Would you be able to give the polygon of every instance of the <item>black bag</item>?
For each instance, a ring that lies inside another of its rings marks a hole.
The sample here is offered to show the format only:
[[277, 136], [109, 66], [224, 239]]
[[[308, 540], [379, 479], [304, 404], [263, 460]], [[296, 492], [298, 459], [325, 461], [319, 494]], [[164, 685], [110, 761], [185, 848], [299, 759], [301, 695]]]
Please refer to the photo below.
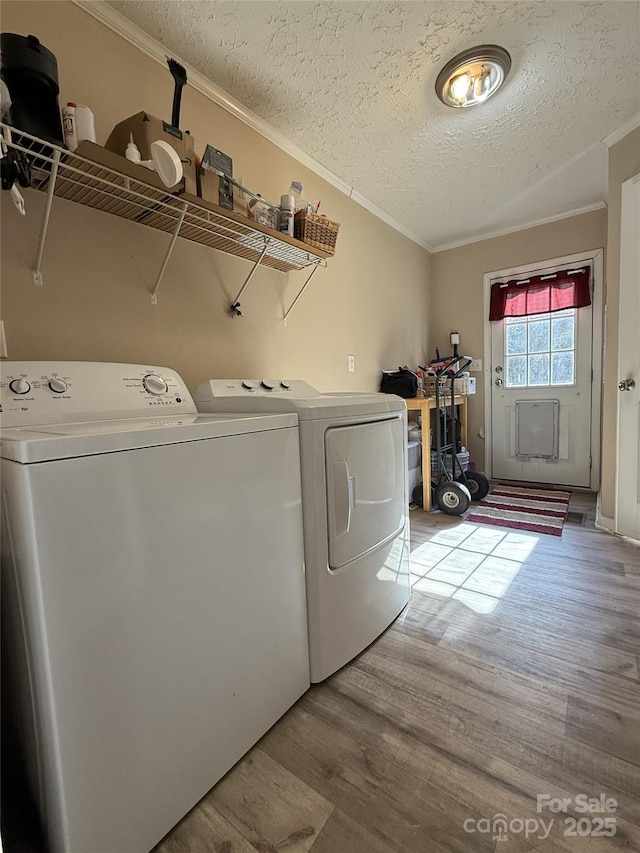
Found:
[[418, 379], [415, 373], [405, 368], [400, 367], [397, 371], [389, 372], [383, 372], [379, 391], [383, 393], [394, 394], [403, 398], [414, 398], [417, 396], [418, 384]]

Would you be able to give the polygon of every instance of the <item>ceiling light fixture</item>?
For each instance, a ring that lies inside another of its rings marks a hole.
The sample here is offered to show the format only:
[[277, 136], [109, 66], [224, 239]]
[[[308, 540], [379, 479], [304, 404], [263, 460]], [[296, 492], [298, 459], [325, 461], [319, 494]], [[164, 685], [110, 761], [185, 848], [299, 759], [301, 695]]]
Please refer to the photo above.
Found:
[[449, 61], [438, 75], [435, 86], [438, 97], [445, 105], [457, 108], [467, 108], [484, 102], [500, 88], [507, 78], [511, 65], [511, 57], [505, 49], [496, 45], [482, 45], [462, 52]]

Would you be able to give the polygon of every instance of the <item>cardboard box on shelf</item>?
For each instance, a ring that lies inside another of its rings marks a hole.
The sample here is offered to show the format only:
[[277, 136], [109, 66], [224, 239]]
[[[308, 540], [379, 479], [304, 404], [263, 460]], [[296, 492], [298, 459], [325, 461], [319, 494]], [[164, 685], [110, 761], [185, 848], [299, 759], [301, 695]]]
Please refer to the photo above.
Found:
[[194, 139], [190, 134], [183, 132], [164, 121], [143, 111], [136, 114], [117, 124], [113, 129], [107, 140], [105, 147], [109, 150], [124, 157], [126, 149], [132, 135], [135, 144], [140, 152], [142, 160], [151, 159], [150, 147], [152, 142], [159, 140], [163, 140], [173, 147], [182, 161], [184, 175], [183, 186], [179, 185], [172, 189], [177, 192], [186, 192], [195, 196], [197, 192], [197, 181], [194, 148]]

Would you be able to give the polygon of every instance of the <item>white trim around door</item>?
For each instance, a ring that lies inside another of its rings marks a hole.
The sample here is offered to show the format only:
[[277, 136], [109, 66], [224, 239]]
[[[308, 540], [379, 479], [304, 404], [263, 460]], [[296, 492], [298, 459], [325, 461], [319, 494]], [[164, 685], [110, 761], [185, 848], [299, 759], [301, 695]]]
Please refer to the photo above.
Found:
[[485, 273], [483, 279], [484, 345], [483, 366], [485, 448], [484, 470], [491, 477], [492, 465], [492, 428], [491, 383], [492, 378], [491, 355], [491, 329], [489, 320], [490, 290], [493, 281], [510, 277], [525, 277], [529, 275], [567, 266], [571, 267], [591, 263], [593, 272], [592, 311], [592, 376], [591, 421], [591, 451], [592, 463], [589, 489], [598, 492], [600, 484], [602, 375], [605, 353], [603, 347], [603, 281], [604, 249], [593, 250], [500, 270]]

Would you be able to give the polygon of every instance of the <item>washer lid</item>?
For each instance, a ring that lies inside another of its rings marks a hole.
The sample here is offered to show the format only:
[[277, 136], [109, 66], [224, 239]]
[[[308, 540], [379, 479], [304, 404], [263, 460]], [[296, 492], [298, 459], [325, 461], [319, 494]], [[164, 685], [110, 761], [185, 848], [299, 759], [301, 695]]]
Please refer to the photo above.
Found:
[[297, 421], [296, 414], [237, 414], [222, 413], [208, 416], [200, 415], [173, 416], [40, 425], [4, 430], [0, 442], [0, 457], [22, 463], [32, 463], [180, 443], [256, 433], [277, 429], [296, 427]]

